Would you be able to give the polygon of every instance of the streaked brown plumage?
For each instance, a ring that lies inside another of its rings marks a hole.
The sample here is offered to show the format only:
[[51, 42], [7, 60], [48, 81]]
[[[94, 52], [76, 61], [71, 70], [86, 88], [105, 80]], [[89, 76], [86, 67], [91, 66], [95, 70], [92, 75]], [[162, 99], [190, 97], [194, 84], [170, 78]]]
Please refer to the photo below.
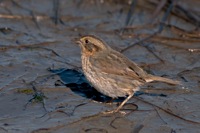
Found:
[[141, 86], [148, 82], [157, 81], [165, 82], [170, 84], [174, 84], [175, 85], [180, 83], [181, 82], [161, 77], [148, 74], [141, 68], [135, 63], [120, 53], [114, 50], [110, 47], [104, 42], [100, 39], [95, 36], [89, 35], [88, 35], [76, 40], [76, 42], [80, 45], [81, 49], [82, 67], [84, 74], [88, 80], [94, 87], [95, 89], [104, 94], [113, 98], [120, 97], [128, 96], [120, 105], [118, 108], [110, 112], [116, 112], [120, 110], [123, 106], [134, 94], [134, 92], [138, 91], [140, 86]]

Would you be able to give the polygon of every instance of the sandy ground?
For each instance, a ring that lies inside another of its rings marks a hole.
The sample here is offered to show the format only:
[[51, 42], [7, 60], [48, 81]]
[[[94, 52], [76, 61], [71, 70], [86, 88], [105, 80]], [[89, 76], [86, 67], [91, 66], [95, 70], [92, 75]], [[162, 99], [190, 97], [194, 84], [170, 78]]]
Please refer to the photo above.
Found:
[[[51, 1], [47, 0], [2, 0], [0, 3], [0, 89], [0, 133], [45, 133], [50, 132], [61, 133], [65, 132], [70, 133], [85, 132], [94, 133], [99, 132], [150, 133], [195, 133], [200, 132], [200, 48], [200, 38], [197, 26], [200, 22], [198, 18], [200, 2], [198, 0], [177, 2], [177, 5], [183, 9], [189, 11], [186, 15], [181, 11], [177, 16], [175, 8], [165, 23], [165, 27], [161, 33], [152, 37], [151, 38], [123, 51], [123, 54], [140, 65], [147, 71], [156, 75], [164, 76], [181, 81], [184, 84], [180, 86], [172, 86], [160, 83], [153, 83], [145, 87], [142, 91], [155, 94], [163, 94], [167, 96], [147, 95], [140, 95], [130, 100], [126, 107], [130, 106], [131, 109], [126, 111], [126, 115], [119, 113], [108, 115], [102, 115], [100, 112], [116, 108], [116, 103], [110, 104], [95, 101], [73, 91], [68, 87], [60, 83], [61, 77], [49, 71], [49, 68], [54, 69], [75, 69], [81, 71], [80, 50], [78, 46], [71, 40], [81, 35], [92, 34], [99, 36], [112, 47], [119, 51], [151, 35], [158, 29], [160, 21], [168, 6], [166, 5], [164, 9], [156, 14], [156, 8], [161, 4], [156, 1], [140, 0], [134, 8], [134, 12], [129, 15], [130, 21], [126, 24], [127, 17], [130, 7], [130, 2], [123, 1], [114, 1], [76, 0], [55, 0]], [[71, 82], [76, 82], [74, 77], [67, 77]], [[189, 20], [188, 22], [187, 15], [193, 16]], [[136, 111], [135, 109], [134, 103], [139, 107]]]

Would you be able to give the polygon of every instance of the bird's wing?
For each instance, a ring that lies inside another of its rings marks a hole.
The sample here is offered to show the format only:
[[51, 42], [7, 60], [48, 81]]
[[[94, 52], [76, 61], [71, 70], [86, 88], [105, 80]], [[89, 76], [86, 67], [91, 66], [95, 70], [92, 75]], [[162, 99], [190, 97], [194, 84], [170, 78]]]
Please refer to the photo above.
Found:
[[105, 73], [114, 75], [122, 77], [124, 77], [124, 79], [123, 81], [131, 79], [132, 80], [137, 80], [143, 83], [146, 82], [159, 81], [171, 84], [177, 85], [178, 84], [182, 84], [178, 81], [162, 77], [152, 75], [147, 73], [135, 63], [120, 53], [116, 51], [113, 51], [106, 54], [103, 56], [98, 56], [97, 58], [93, 58], [93, 60], [94, 64], [91, 65], [94, 65], [96, 69], [101, 69], [101, 71]]
[[134, 80], [138, 80], [142, 82], [146, 81], [145, 80], [144, 77], [147, 75], [145, 71], [144, 71], [135, 63], [131, 61], [123, 55], [116, 51], [112, 51], [107, 54], [99, 56], [92, 58], [91, 59], [93, 63], [92, 65], [95, 66], [96, 69], [101, 69], [101, 71], [110, 74], [124, 76], [128, 77]]

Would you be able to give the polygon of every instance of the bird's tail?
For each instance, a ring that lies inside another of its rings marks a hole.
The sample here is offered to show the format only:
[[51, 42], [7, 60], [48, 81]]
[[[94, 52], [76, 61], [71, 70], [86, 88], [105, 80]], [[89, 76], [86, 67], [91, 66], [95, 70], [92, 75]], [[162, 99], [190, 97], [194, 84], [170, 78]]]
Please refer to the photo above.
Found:
[[174, 85], [181, 85], [181, 82], [179, 81], [166, 78], [152, 75], [149, 75], [149, 79], [151, 80], [148, 81], [148, 78], [147, 81], [147, 82], [157, 81], [165, 82], [166, 83]]

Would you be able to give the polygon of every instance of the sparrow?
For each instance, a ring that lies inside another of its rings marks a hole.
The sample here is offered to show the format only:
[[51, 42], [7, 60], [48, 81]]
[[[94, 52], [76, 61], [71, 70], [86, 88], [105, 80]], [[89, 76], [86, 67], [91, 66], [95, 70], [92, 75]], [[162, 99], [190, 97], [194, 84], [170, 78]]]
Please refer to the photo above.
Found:
[[140, 90], [140, 86], [141, 86], [147, 83], [155, 81], [159, 81], [174, 85], [180, 84], [180, 82], [178, 81], [162, 77], [149, 74], [146, 72], [134, 62], [129, 59], [125, 56], [119, 52], [113, 49], [102, 40], [94, 35], [87, 35], [80, 38], [76, 38], [76, 43], [78, 43], [81, 49], [81, 53], [82, 69], [84, 74], [87, 79], [95, 89], [103, 94], [113, 98], [122, 97], [127, 97], [116, 109], [109, 111], [109, 113], [113, 113], [118, 112], [129, 99], [133, 96], [136, 91]]

